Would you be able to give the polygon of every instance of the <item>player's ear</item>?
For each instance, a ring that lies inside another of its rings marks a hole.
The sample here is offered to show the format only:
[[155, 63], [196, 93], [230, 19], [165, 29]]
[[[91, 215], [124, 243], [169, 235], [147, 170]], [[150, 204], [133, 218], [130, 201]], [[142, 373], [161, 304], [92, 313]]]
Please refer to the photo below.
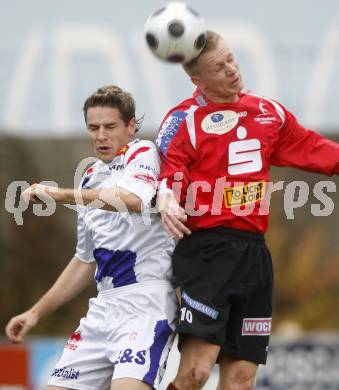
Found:
[[133, 137], [136, 131], [137, 126], [137, 122], [135, 117], [132, 117], [128, 125], [128, 134]]
[[197, 75], [192, 75], [191, 78], [192, 83], [198, 87], [201, 87], [199, 88], [203, 87], [202, 81], [201, 80], [199, 76]]

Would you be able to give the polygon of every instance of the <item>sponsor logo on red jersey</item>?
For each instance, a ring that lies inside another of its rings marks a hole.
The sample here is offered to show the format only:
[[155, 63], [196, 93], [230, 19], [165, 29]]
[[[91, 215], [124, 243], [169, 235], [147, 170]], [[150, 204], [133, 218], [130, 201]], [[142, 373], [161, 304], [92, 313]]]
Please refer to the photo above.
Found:
[[232, 130], [237, 124], [239, 120], [239, 116], [236, 112], [228, 110], [220, 111], [214, 112], [205, 116], [201, 124], [202, 130], [207, 133], [221, 135], [226, 133]]
[[261, 114], [258, 114], [254, 119], [257, 123], [262, 124], [270, 124], [277, 120], [278, 119], [274, 116], [272, 114], [267, 108], [267, 104], [266, 103], [262, 98], [259, 103], [259, 108], [261, 112]]
[[271, 324], [272, 318], [245, 318], [244, 320], [243, 318], [242, 336], [269, 336], [271, 333]]
[[261, 155], [261, 141], [255, 138], [251, 139], [244, 139], [247, 137], [248, 133], [247, 129], [240, 125], [237, 129], [236, 134], [239, 141], [235, 141], [230, 143], [228, 148], [229, 156], [229, 160], [228, 173], [231, 175], [237, 175], [250, 173], [254, 172], [258, 172], [262, 169], [263, 165]]
[[265, 189], [266, 185], [265, 181], [260, 181], [258, 182], [249, 183], [239, 186], [231, 187], [229, 188], [225, 188], [224, 193], [224, 202], [226, 208], [230, 208], [234, 206], [243, 206], [249, 204], [254, 203], [263, 199], [265, 195]]
[[167, 151], [167, 150], [172, 140], [178, 132], [180, 126], [188, 114], [189, 113], [177, 110], [172, 112], [166, 119], [162, 124], [157, 137], [156, 142], [157, 145], [160, 149], [165, 156]]

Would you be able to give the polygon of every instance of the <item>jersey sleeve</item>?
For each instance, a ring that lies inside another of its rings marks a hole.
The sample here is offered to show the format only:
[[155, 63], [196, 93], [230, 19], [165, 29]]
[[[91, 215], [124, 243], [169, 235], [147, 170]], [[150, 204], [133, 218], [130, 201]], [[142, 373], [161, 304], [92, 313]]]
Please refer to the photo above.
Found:
[[298, 168], [312, 172], [320, 173], [328, 175], [339, 174], [339, 144], [324, 137], [311, 130], [307, 129], [300, 125], [296, 119], [289, 111], [282, 107], [284, 115], [284, 122], [280, 130], [278, 140], [271, 154], [271, 164], [278, 166], [286, 166]]
[[87, 263], [96, 261], [93, 255], [94, 247], [91, 233], [86, 225], [85, 218], [85, 214], [86, 206], [82, 205], [77, 205], [77, 243], [75, 256], [80, 260]]
[[131, 146], [125, 156], [124, 163], [124, 169], [123, 176], [117, 180], [117, 187], [122, 188], [134, 194], [140, 198], [145, 206], [149, 204], [156, 193], [158, 182], [158, 178], [160, 170], [160, 159], [154, 143], [147, 141], [141, 141]]
[[[180, 109], [176, 109], [167, 114], [160, 127], [156, 142], [158, 147], [161, 160], [161, 170], [159, 178], [159, 193], [172, 191], [179, 202], [183, 202], [186, 197], [189, 181], [189, 169], [195, 155], [195, 150], [191, 142], [187, 126], [186, 118], [189, 114], [188, 112]], [[196, 131], [193, 126], [191, 131]], [[176, 182], [180, 184], [176, 187]]]

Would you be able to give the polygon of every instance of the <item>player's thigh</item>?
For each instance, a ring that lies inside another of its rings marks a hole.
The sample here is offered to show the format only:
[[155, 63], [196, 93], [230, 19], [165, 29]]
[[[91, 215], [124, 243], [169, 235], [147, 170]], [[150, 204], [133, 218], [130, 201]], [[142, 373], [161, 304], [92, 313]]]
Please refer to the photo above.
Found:
[[110, 390], [149, 390], [153, 388], [149, 385], [140, 380], [135, 379], [131, 378], [125, 378], [121, 379], [116, 379], [112, 381], [111, 388]]
[[250, 247], [252, 255], [251, 258], [254, 268], [259, 270], [255, 272], [248, 268], [247, 274], [241, 289], [237, 291], [238, 295], [233, 298], [232, 305], [227, 325], [225, 342], [222, 348], [222, 355], [228, 357], [232, 357], [236, 359], [262, 364], [266, 363], [269, 340], [271, 331], [272, 313], [272, 298], [273, 278], [271, 258], [269, 253], [265, 245], [251, 243]]
[[177, 301], [172, 287], [166, 283], [148, 283], [125, 290], [123, 294], [119, 294], [119, 305], [112, 314], [111, 324], [116, 323], [115, 316], [119, 316], [119, 328], [111, 332], [112, 337], [108, 337], [108, 344], [106, 350], [108, 358], [114, 365], [112, 381], [133, 379], [147, 384], [151, 387], [158, 388], [165, 369], [170, 348], [173, 344], [177, 313]]
[[213, 367], [219, 354], [220, 350], [220, 346], [213, 344], [201, 339], [194, 336], [187, 336], [184, 341], [181, 348], [181, 357], [178, 371], [178, 375], [184, 375], [189, 372], [193, 369], [203, 371], [209, 374]]
[[229, 390], [237, 384], [239, 388], [254, 389], [255, 381], [258, 365], [258, 364], [249, 361], [243, 360], [239, 360], [225, 356], [221, 355], [219, 359], [219, 368], [220, 374], [219, 385], [218, 390]]
[[[212, 344], [223, 346], [226, 336], [226, 327], [228, 322], [231, 305], [230, 299], [235, 287], [239, 282], [239, 271], [242, 267], [242, 260], [247, 252], [248, 245], [246, 241], [233, 236], [228, 236], [215, 229], [206, 229], [208, 230], [195, 232], [179, 241], [173, 255], [174, 275], [177, 283], [181, 290], [180, 319], [178, 330], [179, 334], [196, 336]], [[181, 349], [181, 335], [178, 345]]]
[[64, 350], [50, 376], [48, 383], [48, 389], [94, 389], [107, 390], [110, 388], [114, 365], [106, 356], [107, 343], [105, 338], [105, 334], [101, 329], [103, 328], [102, 323], [105, 323], [106, 305], [102, 299], [96, 298], [90, 300], [90, 306], [88, 311], [86, 317], [82, 318], [77, 329], [70, 337], [66, 343]]

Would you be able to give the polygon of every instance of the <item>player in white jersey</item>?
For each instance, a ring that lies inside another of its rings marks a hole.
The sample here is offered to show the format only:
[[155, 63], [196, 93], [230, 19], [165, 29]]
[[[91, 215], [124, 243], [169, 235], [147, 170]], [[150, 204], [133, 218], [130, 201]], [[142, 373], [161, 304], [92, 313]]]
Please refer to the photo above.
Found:
[[[25, 335], [46, 312], [54, 310], [76, 295], [95, 277], [99, 292], [97, 297], [90, 299], [87, 315], [81, 319], [79, 326], [69, 339], [62, 355], [51, 375], [47, 389], [107, 390], [132, 390], [157, 389], [163, 374], [169, 350], [173, 341], [177, 310], [177, 302], [171, 283], [171, 258], [174, 242], [163, 229], [158, 214], [143, 214], [156, 194], [159, 159], [153, 142], [134, 140], [134, 136], [139, 124], [135, 117], [135, 108], [132, 96], [115, 86], [102, 87], [87, 99], [84, 106], [85, 120], [95, 152], [99, 160], [86, 171], [79, 189], [59, 189], [33, 184], [23, 195], [34, 202], [52, 198], [57, 202], [75, 203], [80, 197], [83, 203], [78, 206], [78, 241], [75, 255], [52, 287], [32, 308], [10, 320], [5, 331], [12, 342], [22, 342]], [[102, 207], [98, 209], [98, 201]]]

